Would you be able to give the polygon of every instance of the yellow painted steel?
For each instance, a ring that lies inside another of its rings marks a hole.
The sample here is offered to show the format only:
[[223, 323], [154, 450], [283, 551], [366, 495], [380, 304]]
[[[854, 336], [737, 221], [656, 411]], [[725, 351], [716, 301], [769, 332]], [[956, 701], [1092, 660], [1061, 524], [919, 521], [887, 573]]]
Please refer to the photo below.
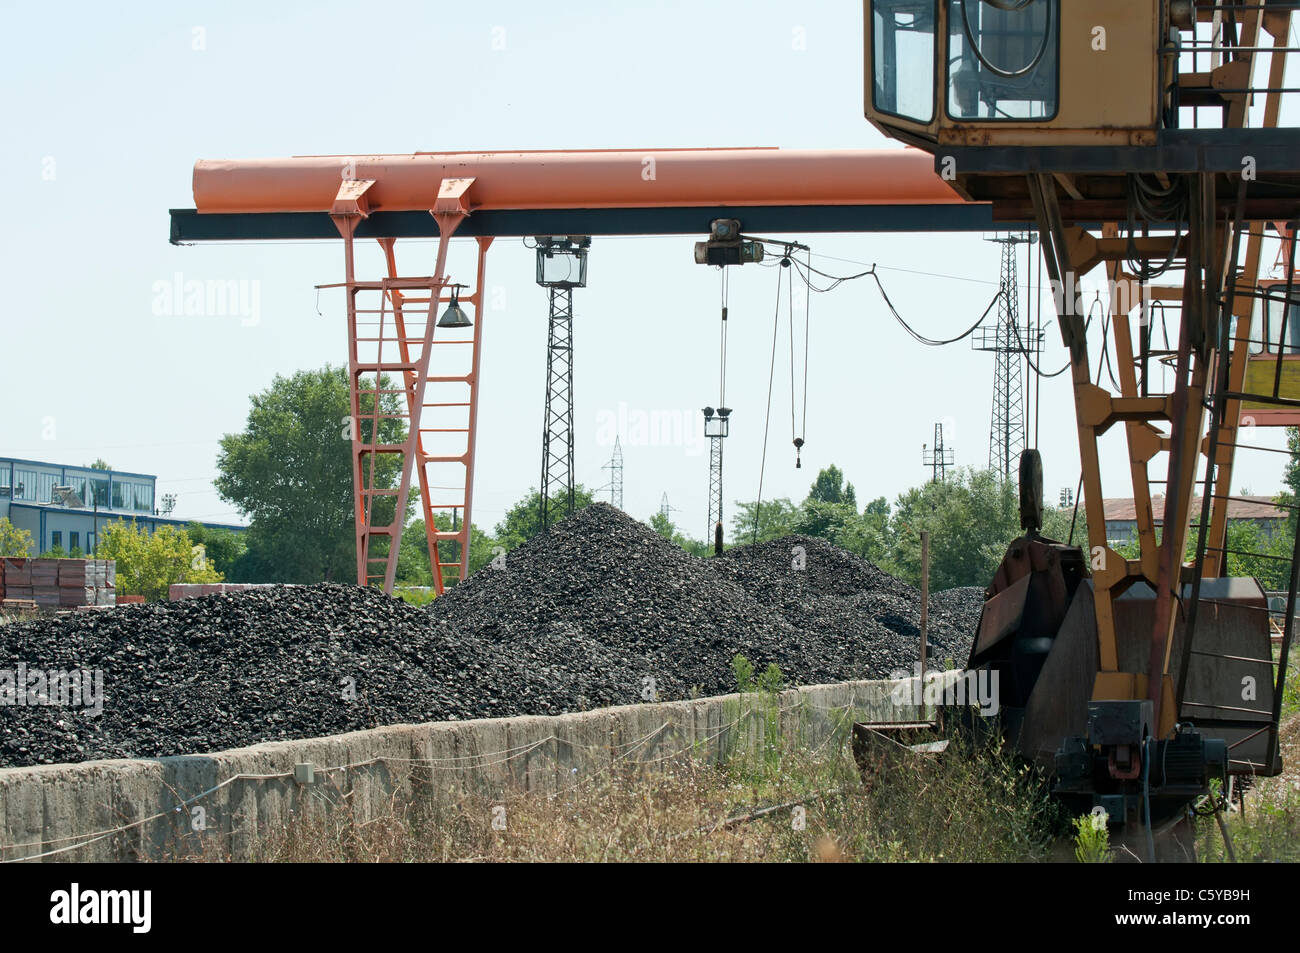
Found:
[[[1254, 394], [1273, 393], [1277, 363], [1276, 354], [1266, 352], [1252, 357], [1247, 363], [1244, 377], [1243, 392]], [[1282, 358], [1279, 396], [1300, 401], [1300, 355]], [[1242, 411], [1243, 417], [1262, 411], [1276, 410], [1276, 406], [1256, 401], [1242, 401]], [[1263, 421], [1256, 421], [1256, 425], [1262, 425]]]
[[871, 0], [864, 0], [867, 118], [889, 136], [902, 129], [935, 143], [949, 145], [1154, 145], [1160, 106], [1159, 60], [1154, 54], [1161, 39], [1161, 0], [1091, 0], [1060, 3], [1051, 16], [1057, 46], [1047, 54], [1060, 63], [1056, 113], [1047, 119], [1019, 121], [1009, 119], [993, 122], [953, 118], [945, 108], [950, 81], [949, 33], [963, 34], [960, 19], [950, 22], [951, 7], [945, 0], [934, 5], [940, 55], [935, 57], [933, 82], [940, 99], [931, 122], [917, 122], [873, 108], [873, 48], [884, 39], [876, 37]]
[[[953, 187], [967, 197], [990, 202], [1008, 218], [1031, 203], [1053, 279], [1076, 281], [1103, 265], [1110, 285], [1110, 318], [1119, 381], [1114, 395], [1100, 385], [1070, 307], [1058, 311], [1063, 340], [1070, 352], [1096, 614], [1099, 664], [1093, 699], [1152, 698], [1164, 736], [1175, 719], [1170, 652], [1188, 570], [1182, 562], [1199, 470], [1206, 465], [1204, 396], [1220, 360], [1228, 360], [1228, 392], [1273, 392], [1274, 362], [1239, 345], [1220, 356], [1212, 329], [1234, 233], [1217, 204], [1228, 198], [1207, 174], [1160, 171], [1146, 176], [1152, 189], [1169, 188], [1177, 176], [1188, 197], [1186, 229], [1177, 245], [1171, 235], [1128, 235], [1112, 224], [1097, 230], [1077, 224], [1115, 219], [1063, 215], [1064, 203], [1103, 205], [1132, 215], [1130, 170], [969, 172], [955, 165], [948, 170]], [[890, 3], [866, 1], [866, 116], [885, 134], [933, 152], [941, 173], [945, 147], [1156, 145], [1163, 114], [1178, 105], [1222, 103], [1224, 129], [1242, 129], [1250, 123], [1249, 96], [1261, 35], [1267, 30], [1275, 50], [1286, 50], [1291, 15], [1264, 12], [1263, 0], [1240, 0], [1232, 6], [1232, 48], [1179, 57], [1174, 39], [1215, 15], [1214, 6], [1149, 0], [1064, 0], [1016, 8], [990, 4]], [[1098, 440], [1117, 423], [1123, 425], [1139, 526], [1140, 558], [1126, 561], [1107, 547]], [[1157, 609], [1141, 671], [1119, 671], [1114, 602], [1140, 578], [1157, 591]], [[1153, 359], [1166, 361], [1177, 382], [1170, 394], [1156, 393], [1136, 377], [1134, 334], [1152, 321], [1152, 299], [1169, 308], [1174, 351]], [[1033, 30], [1051, 20], [1060, 45], [1019, 78], [998, 71], [982, 46], [976, 55], [957, 16], [979, 9], [979, 37], [1011, 59], [1034, 49]], [[1154, 295], [1117, 296], [1114, 289], [1138, 283], [1121, 264], [1135, 260], [1148, 268], [1176, 258], [1185, 280]], [[1238, 429], [1232, 404], [1233, 422], [1221, 430], [1216, 488], [1209, 545], [1221, 539]], [[1263, 127], [1277, 127], [1286, 53], [1272, 55], [1269, 76], [1256, 101], [1263, 105]], [[1240, 288], [1256, 287], [1264, 222], [1243, 222], [1245, 266], [1236, 273]], [[1284, 359], [1280, 395], [1300, 399], [1300, 361]], [[1251, 335], [1251, 294], [1232, 307], [1242, 334]], [[1278, 423], [1278, 408], [1245, 403], [1243, 413]], [[884, 99], [902, 104], [906, 84], [912, 118], [880, 108]], [[1054, 82], [1055, 110], [1037, 120], [1025, 117], [1051, 99]], [[929, 68], [916, 68], [927, 37], [934, 42]], [[1153, 458], [1169, 453], [1167, 472], [1152, 475]], [[1221, 575], [1222, 562], [1215, 558], [1201, 568], [1206, 576]], [[1152, 484], [1159, 484], [1165, 511], [1154, 512]], [[895, 68], [895, 76], [877, 77], [877, 58]], [[958, 102], [962, 116], [950, 111], [950, 98]]]

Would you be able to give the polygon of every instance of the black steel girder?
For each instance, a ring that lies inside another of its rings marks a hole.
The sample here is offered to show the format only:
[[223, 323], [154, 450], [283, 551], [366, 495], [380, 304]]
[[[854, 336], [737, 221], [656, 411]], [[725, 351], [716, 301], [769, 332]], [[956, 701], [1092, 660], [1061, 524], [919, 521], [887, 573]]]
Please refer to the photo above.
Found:
[[[887, 232], [982, 232], [995, 228], [989, 204], [952, 204], [948, 205], [915, 205], [692, 207], [475, 211], [457, 229], [457, 237], [544, 235], [548, 234], [611, 235], [707, 235], [713, 219], [738, 217], [748, 234]], [[174, 245], [218, 241], [308, 240], [340, 238], [337, 229], [326, 212], [268, 213], [200, 213], [193, 209], [172, 209], [170, 240]], [[431, 214], [421, 211], [374, 212], [356, 227], [357, 238], [437, 238], [438, 226]]]

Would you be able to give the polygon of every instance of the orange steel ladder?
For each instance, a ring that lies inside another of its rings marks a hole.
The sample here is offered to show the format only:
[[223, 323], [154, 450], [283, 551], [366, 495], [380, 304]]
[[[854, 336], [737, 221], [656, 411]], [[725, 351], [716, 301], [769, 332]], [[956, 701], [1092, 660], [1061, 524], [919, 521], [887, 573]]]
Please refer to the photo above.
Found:
[[[460, 581], [468, 572], [485, 258], [492, 238], [478, 238], [476, 281], [472, 293], [458, 295], [460, 304], [472, 310], [472, 328], [438, 328], [439, 307], [449, 301], [446, 262], [450, 238], [468, 213], [467, 193], [472, 179], [443, 179], [433, 213], [440, 231], [434, 275], [402, 278], [397, 271], [394, 238], [380, 238], [388, 275], [372, 282], [356, 279], [354, 247], [356, 228], [368, 215], [366, 193], [373, 182], [344, 180], [330, 215], [344, 238], [349, 349], [349, 380], [358, 585], [380, 584], [387, 593], [393, 589], [413, 469], [419, 481], [419, 494], [436, 593], [442, 595], [449, 581]], [[391, 424], [395, 419], [404, 422], [405, 434]]]

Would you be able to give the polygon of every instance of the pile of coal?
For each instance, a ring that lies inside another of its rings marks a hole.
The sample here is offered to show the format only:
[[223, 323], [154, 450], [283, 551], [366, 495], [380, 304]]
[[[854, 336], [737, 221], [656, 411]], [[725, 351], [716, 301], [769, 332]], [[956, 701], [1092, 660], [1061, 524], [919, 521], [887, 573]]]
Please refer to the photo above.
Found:
[[[911, 668], [919, 648], [919, 592], [868, 562], [818, 539], [796, 537], [731, 549], [720, 559], [697, 559], [615, 508], [596, 503], [485, 568], [427, 607], [417, 608], [373, 590], [341, 585], [278, 587], [0, 625], [0, 766], [199, 753], [275, 740], [314, 737], [390, 724], [561, 712], [734, 691], [734, 656], [743, 654], [759, 670], [776, 663], [789, 684], [811, 684], [882, 676]], [[982, 598], [980, 590], [954, 590], [931, 598], [931, 656], [965, 662]], [[90, 688], [75, 704], [56, 697], [59, 676], [87, 672]], [[45, 678], [46, 705], [33, 672]]]
[[[821, 654], [855, 653], [869, 660], [865, 671], [850, 677], [882, 677], [898, 670], [910, 670], [918, 658], [920, 641], [920, 590], [885, 572], [865, 559], [819, 538], [794, 535], [775, 540], [728, 550], [722, 560], [715, 561], [719, 570], [728, 570], [754, 598], [770, 608], [803, 634], [804, 640]], [[960, 666], [966, 662], [983, 603], [983, 591], [968, 587], [931, 594], [928, 624], [929, 658], [940, 665], [949, 659]]]

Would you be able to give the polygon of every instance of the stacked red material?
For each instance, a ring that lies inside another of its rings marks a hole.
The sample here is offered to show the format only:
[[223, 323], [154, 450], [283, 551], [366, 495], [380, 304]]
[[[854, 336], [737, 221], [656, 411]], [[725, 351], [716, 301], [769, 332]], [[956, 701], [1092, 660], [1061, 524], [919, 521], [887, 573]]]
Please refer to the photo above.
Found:
[[84, 606], [110, 606], [115, 604], [115, 564], [114, 560], [27, 558], [0, 558], [0, 600], [17, 600], [35, 603], [38, 608], [46, 610]]

